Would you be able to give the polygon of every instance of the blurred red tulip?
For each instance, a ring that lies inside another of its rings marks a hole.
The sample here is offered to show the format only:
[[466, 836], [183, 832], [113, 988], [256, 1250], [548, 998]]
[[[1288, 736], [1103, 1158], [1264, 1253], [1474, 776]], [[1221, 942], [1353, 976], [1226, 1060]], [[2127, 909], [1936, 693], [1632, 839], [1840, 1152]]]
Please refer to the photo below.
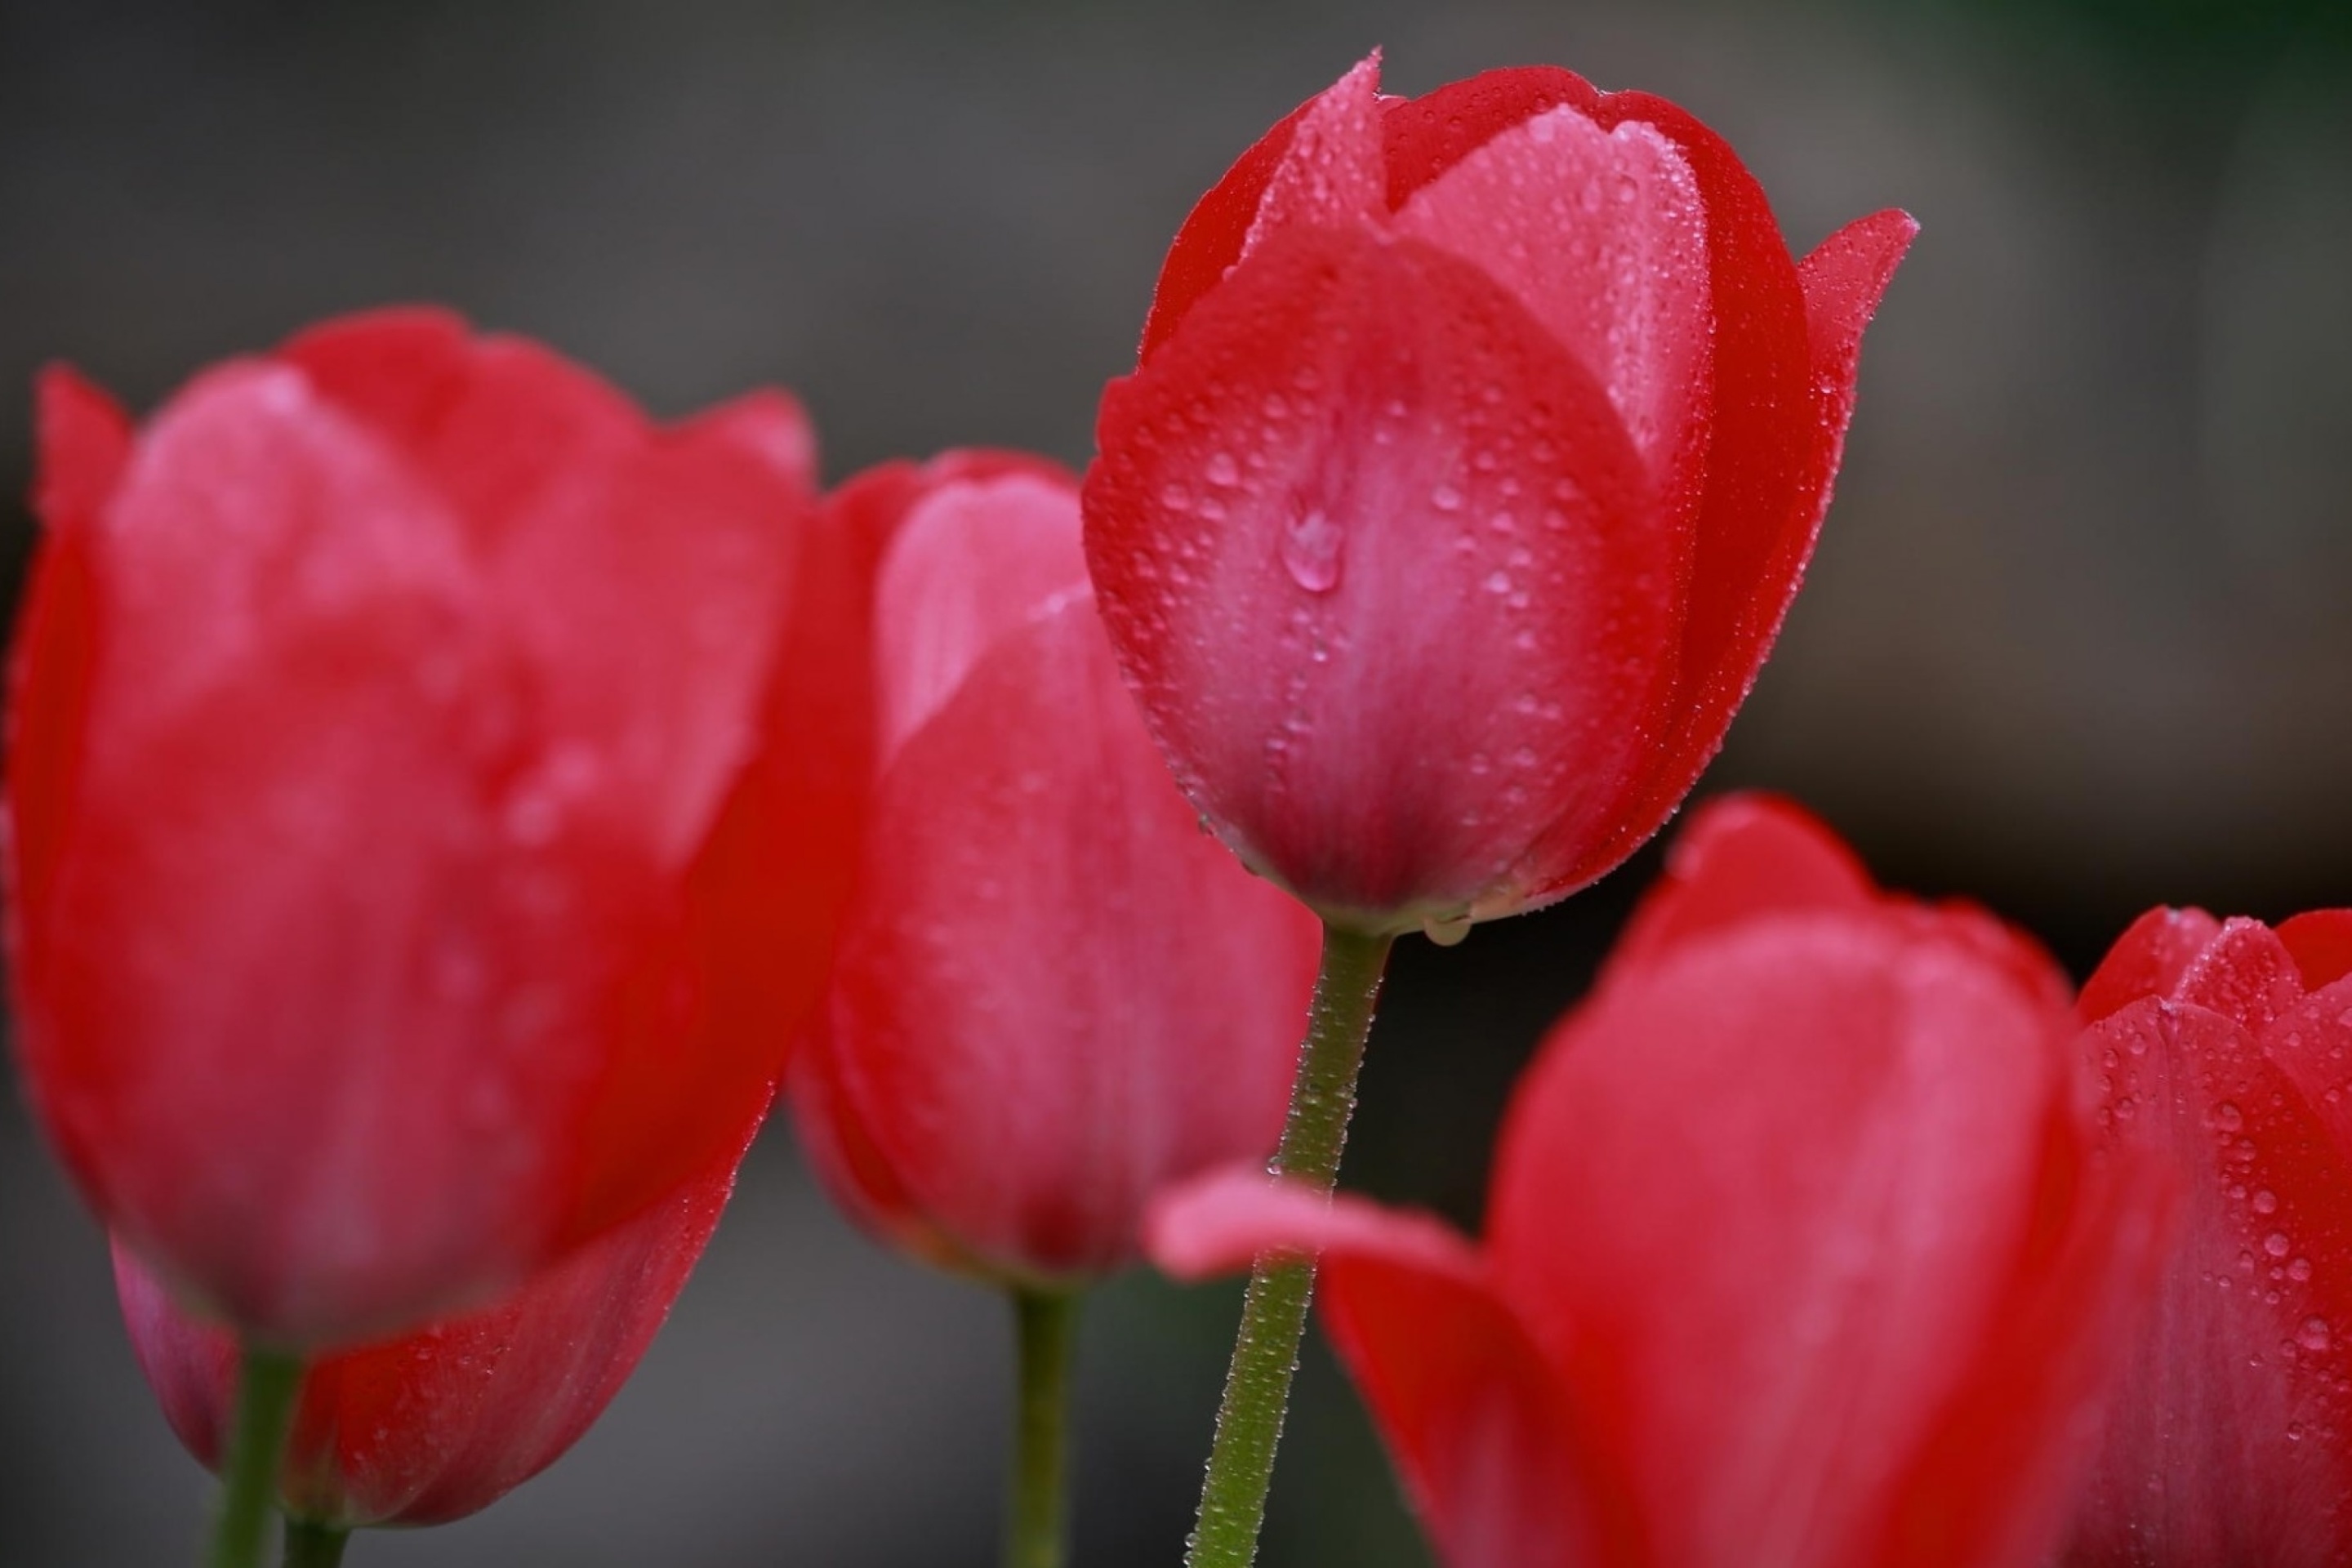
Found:
[[1334, 1208], [1254, 1176], [1213, 1178], [1154, 1211], [1151, 1254], [1186, 1276], [1235, 1266], [1264, 1247], [1321, 1247], [1326, 1318], [1441, 1556], [1453, 1568], [1531, 1568], [1598, 1563], [1720, 1568], [2034, 1564], [2046, 1560], [2085, 1452], [2084, 1422], [2153, 1268], [2164, 1184], [2145, 1163], [2093, 1159], [2097, 1127], [2074, 1060], [2063, 979], [2032, 945], [1975, 910], [1922, 906], [1876, 892], [1843, 847], [1810, 819], [1770, 801], [1735, 798], [1699, 814], [1589, 1002], [1560, 1022], [1514, 1098], [1498, 1147], [1486, 1245], [1475, 1247], [1435, 1221], [1342, 1197]]
[[[650, 1345], [719, 1218], [732, 1185], [740, 1150], [676, 1193], [602, 1236], [489, 1309], [453, 1318], [391, 1341], [328, 1355], [308, 1369], [280, 1474], [279, 1501], [289, 1518], [334, 1528], [440, 1524], [479, 1510], [557, 1460], [601, 1415]], [[229, 1332], [184, 1314], [131, 1252], [118, 1244], [113, 1259], [123, 1313], [139, 1361], [175, 1434], [206, 1468], [219, 1468], [234, 1406], [239, 1350]]]
[[1725, 142], [1678, 108], [1643, 93], [1604, 94], [1556, 68], [1494, 70], [1412, 100], [1379, 97], [1375, 57], [1276, 126], [1199, 203], [1167, 256], [1135, 374], [1107, 390], [1086, 495], [1088, 561], [1120, 661], [1184, 790], [1248, 863], [1339, 923], [1376, 931], [1503, 915], [1553, 900], [1608, 871], [1664, 823], [1715, 752], [1769, 647], [1812, 548], [1850, 416], [1861, 333], [1916, 226], [1898, 211], [1860, 219], [1793, 264], [1762, 192]]
[[1058, 468], [992, 454], [955, 454], [919, 470], [898, 464], [853, 480], [828, 503], [872, 541], [885, 541], [873, 604], [882, 767], [859, 879], [825, 1005], [791, 1078], [795, 1116], [814, 1163], [845, 1205], [885, 1237], [947, 1266], [1034, 1284], [1073, 1281], [1114, 1270], [1134, 1258], [1142, 1204], [1156, 1186], [1227, 1161], [1268, 1156], [1278, 1134], [1316, 964], [1317, 922], [1294, 902], [1233, 863], [1174, 789], [1118, 676], [1084, 574], [1076, 487]]
[[2352, 910], [2304, 914], [2273, 931], [2249, 919], [2218, 922], [2203, 911], [2156, 910], [2133, 925], [2083, 991], [2085, 1046], [2103, 1077], [2103, 1119], [2115, 1143], [2163, 1160], [2181, 1174], [2183, 1218], [2151, 1318], [2108, 1417], [2100, 1459], [2066, 1562], [2076, 1565], [2305, 1568], [2352, 1562]]
[[761, 393], [672, 428], [656, 428], [604, 383], [523, 340], [470, 336], [446, 314], [409, 310], [347, 319], [202, 375], [138, 432], [103, 395], [63, 370], [43, 378], [39, 506], [47, 529], [16, 639], [6, 806], [19, 1055], [39, 1119], [117, 1238], [197, 1309], [259, 1343], [306, 1351], [357, 1342], [489, 1298], [669, 1192], [740, 1141], [770, 1095], [798, 1015], [819, 986], [866, 773], [863, 643], [837, 633], [850, 564], [814, 516], [810, 428], [791, 399]]

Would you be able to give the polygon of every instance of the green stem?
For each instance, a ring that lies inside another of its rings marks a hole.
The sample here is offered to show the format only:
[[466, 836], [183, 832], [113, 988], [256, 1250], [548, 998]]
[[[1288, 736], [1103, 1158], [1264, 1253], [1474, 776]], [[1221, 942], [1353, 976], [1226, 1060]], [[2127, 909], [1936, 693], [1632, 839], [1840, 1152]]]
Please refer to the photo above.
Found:
[[286, 1521], [281, 1568], [339, 1568], [351, 1533], [348, 1530], [289, 1518]]
[[299, 1357], [247, 1345], [243, 1350], [234, 1424], [222, 1471], [223, 1492], [207, 1568], [260, 1568], [267, 1523], [275, 1501], [279, 1468], [303, 1371]]
[[1014, 1467], [1012, 1478], [1004, 1561], [1006, 1568], [1062, 1568], [1066, 1552], [1069, 1400], [1079, 1300], [1076, 1294], [1017, 1289], [1013, 1293], [1018, 1341], [1019, 1386], [1017, 1400]]
[[[1290, 1254], [1266, 1254], [1254, 1265], [1220, 1411], [1198, 1518], [1186, 1559], [1188, 1568], [1249, 1568], [1255, 1556], [1276, 1449], [1305, 1330], [1314, 1279], [1314, 1261]], [[1312, 1012], [1275, 1168], [1284, 1176], [1328, 1194], [1334, 1187], [1365, 1044], [1393, 937], [1353, 932], [1327, 924]]]

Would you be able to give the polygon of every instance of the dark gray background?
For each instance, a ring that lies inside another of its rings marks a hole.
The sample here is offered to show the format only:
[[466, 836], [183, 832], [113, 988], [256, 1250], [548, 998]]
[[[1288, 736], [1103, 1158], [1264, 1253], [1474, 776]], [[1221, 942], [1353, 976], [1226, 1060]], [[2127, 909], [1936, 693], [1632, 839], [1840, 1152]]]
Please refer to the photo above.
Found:
[[[1084, 460], [1099, 384], [1128, 367], [1159, 256], [1192, 201], [1270, 121], [1382, 43], [1391, 90], [1416, 92], [1489, 65], [1549, 60], [1675, 98], [1729, 136], [1764, 182], [1797, 248], [1875, 206], [1906, 205], [1926, 226], [1866, 346], [1860, 418], [1811, 583], [1709, 789], [1759, 783], [1799, 793], [1851, 835], [1891, 882], [1978, 895], [2042, 931], [2079, 971], [2138, 908], [2168, 900], [2269, 915], [2352, 898], [2352, 7], [2293, 0], [1822, 0], [1807, 3], [950, 5], [685, 3], [0, 4], [0, 492], [23, 491], [31, 370], [65, 356], [145, 409], [201, 364], [353, 306], [427, 298], [551, 341], [668, 414], [773, 379], [808, 398], [836, 478], [885, 456], [988, 441]], [[873, 1249], [830, 1215], [780, 1135], [754, 1154], [738, 1205], [638, 1378], [568, 1461], [473, 1522], [354, 1544], [357, 1564], [983, 1565], [992, 1558], [1009, 1347], [999, 1303]], [[100, 1239], [44, 1155], [12, 1090], [0, 1110], [0, 1563], [192, 1562], [207, 1487], [156, 1417], [115, 1322]], [[1512, 1071], [1588, 972], [1655, 851], [1591, 895], [1441, 953], [1409, 942], [1375, 1043], [1349, 1180], [1475, 1222], [1488, 1132]], [[1234, 1307], [1230, 1290], [1179, 1291], [1139, 1277], [1105, 1293], [1085, 1341], [1079, 1563], [1173, 1563], [1188, 1515]], [[1266, 1563], [1379, 1565], [1425, 1562], [1351, 1396], [1317, 1351], [1284, 1459]], [[12, 574], [29, 525], [5, 514]]]

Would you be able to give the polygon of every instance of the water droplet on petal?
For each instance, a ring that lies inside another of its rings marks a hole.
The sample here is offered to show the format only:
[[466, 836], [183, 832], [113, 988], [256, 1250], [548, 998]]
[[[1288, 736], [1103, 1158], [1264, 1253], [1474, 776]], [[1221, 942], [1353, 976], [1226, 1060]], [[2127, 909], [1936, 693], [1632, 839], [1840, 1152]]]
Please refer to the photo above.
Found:
[[2250, 1205], [2257, 1214], [2267, 1215], [2276, 1212], [2278, 1201], [2274, 1193], [2267, 1190], [2261, 1190], [2253, 1194]]
[[2263, 1249], [2273, 1258], [2284, 1257], [2290, 1249], [2291, 1244], [2289, 1237], [2282, 1232], [2272, 1232], [2263, 1240]]
[[1291, 578], [1302, 588], [1314, 593], [1328, 592], [1339, 583], [1344, 532], [1320, 508], [1309, 508], [1295, 516], [1286, 527], [1280, 543], [1281, 559]]
[[1467, 913], [1448, 917], [1431, 916], [1423, 918], [1423, 930], [1432, 942], [1441, 947], [1454, 947], [1465, 941], [1473, 922]]
[[1237, 464], [1230, 453], [1221, 451], [1213, 455], [1206, 467], [1206, 477], [1212, 484], [1228, 487], [1237, 484], [1240, 477]]
[[2332, 1340], [2330, 1325], [2323, 1317], [2314, 1316], [2305, 1319], [2297, 1331], [2296, 1342], [2303, 1349], [2315, 1353], [2323, 1352], [2329, 1349]]

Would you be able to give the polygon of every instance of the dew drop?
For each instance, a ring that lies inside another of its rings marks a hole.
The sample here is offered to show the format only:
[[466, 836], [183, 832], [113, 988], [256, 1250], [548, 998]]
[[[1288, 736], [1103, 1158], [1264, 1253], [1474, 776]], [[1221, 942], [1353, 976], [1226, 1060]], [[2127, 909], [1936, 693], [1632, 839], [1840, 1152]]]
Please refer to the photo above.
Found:
[[1450, 513], [1458, 510], [1463, 504], [1464, 498], [1459, 490], [1449, 485], [1441, 484], [1433, 490], [1430, 498], [1431, 505], [1438, 510]]
[[1433, 944], [1448, 948], [1460, 945], [1466, 938], [1473, 923], [1467, 912], [1448, 917], [1429, 916], [1423, 919], [1423, 932]]
[[2273, 1231], [2263, 1239], [2263, 1249], [2273, 1258], [2285, 1257], [2291, 1247], [2290, 1239], [2284, 1233]]
[[2273, 1214], [2279, 1205], [2275, 1194], [2268, 1190], [2259, 1190], [2252, 1194], [2251, 1205], [2255, 1213], [2264, 1215]]
[[1180, 512], [1189, 511], [1192, 505], [1192, 496], [1189, 489], [1181, 484], [1171, 483], [1162, 488], [1160, 498], [1162, 505], [1170, 510]]
[[2223, 1101], [2216, 1107], [2214, 1113], [2214, 1123], [2222, 1132], [2234, 1133], [2243, 1126], [2243, 1117], [2241, 1110], [2233, 1101]]
[[2297, 1257], [2287, 1265], [2286, 1271], [2289, 1278], [2298, 1282], [2308, 1281], [2312, 1276], [2313, 1267], [2308, 1257]]
[[1223, 488], [1238, 484], [1240, 476], [1237, 464], [1230, 453], [1220, 451], [1211, 457], [1205, 469], [1206, 477], [1211, 483]]
[[2330, 1325], [2323, 1317], [2312, 1316], [2304, 1320], [2297, 1331], [2296, 1342], [2304, 1350], [2315, 1353], [2326, 1352], [2332, 1343], [2332, 1334]]
[[1319, 508], [1309, 508], [1296, 515], [1284, 529], [1279, 550], [1284, 565], [1294, 582], [1309, 592], [1323, 593], [1332, 590], [1340, 577], [1343, 530]]

